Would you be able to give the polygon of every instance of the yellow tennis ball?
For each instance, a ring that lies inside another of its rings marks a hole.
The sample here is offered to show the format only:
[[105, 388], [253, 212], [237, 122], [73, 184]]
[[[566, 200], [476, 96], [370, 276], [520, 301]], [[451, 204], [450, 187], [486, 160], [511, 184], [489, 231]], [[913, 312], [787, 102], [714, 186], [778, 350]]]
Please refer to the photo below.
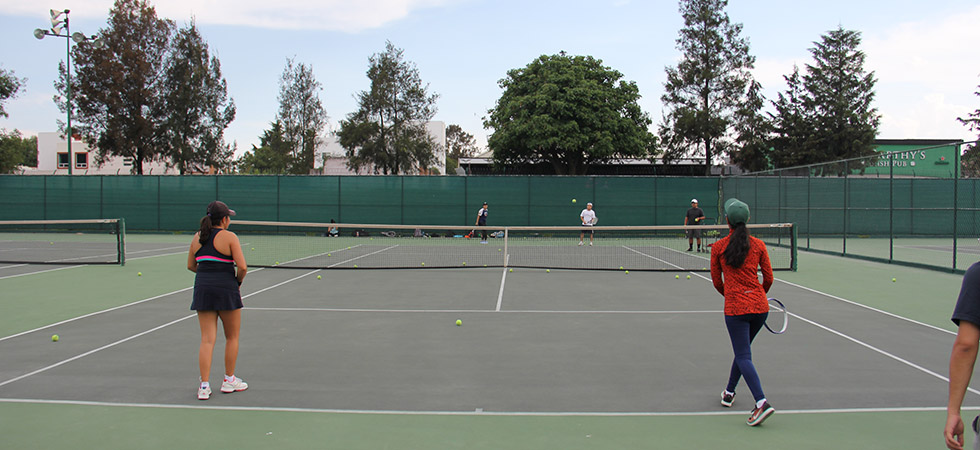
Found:
[[892, 282], [896, 282], [898, 280], [896, 278], [892, 278]]
[[687, 275], [687, 279], [691, 279], [691, 276], [689, 275]]
[[253, 251], [256, 249], [254, 247], [250, 249]]
[[56, 333], [54, 336], [53, 334], [51, 338], [53, 342], [58, 342], [60, 338], [59, 337]]
[[331, 253], [328, 253], [327, 256], [330, 257], [331, 257]]
[[317, 279], [320, 280], [322, 278], [321, 275], [317, 275]]
[[679, 275], [675, 275], [675, 279], [679, 279], [680, 278]]
[[465, 266], [466, 266], [466, 262], [463, 262], [462, 265]]
[[575, 203], [577, 203], [577, 201], [574, 197], [572, 200], [573, 205]]
[[462, 324], [462, 323], [461, 319], [457, 319], [456, 322], [456, 326], [461, 326]]
[[550, 269], [546, 269], [546, 273], [550, 273]]
[[627, 274], [628, 276], [629, 272], [628, 269], [627, 271], [626, 269], [625, 274]]
[[143, 273], [139, 272], [138, 271], [137, 276], [142, 276], [142, 274]]
[[357, 266], [356, 264], [352, 267], [357, 268], [358, 268], [358, 264]]
[[277, 260], [274, 265], [279, 265], [280, 264]]
[[625, 268], [622, 266], [620, 266], [619, 269], [622, 270]]
[[422, 261], [421, 266], [425, 266], [425, 263], [423, 262]]
[[509, 273], [510, 271], [512, 274], [513, 270], [514, 269], [509, 269]]

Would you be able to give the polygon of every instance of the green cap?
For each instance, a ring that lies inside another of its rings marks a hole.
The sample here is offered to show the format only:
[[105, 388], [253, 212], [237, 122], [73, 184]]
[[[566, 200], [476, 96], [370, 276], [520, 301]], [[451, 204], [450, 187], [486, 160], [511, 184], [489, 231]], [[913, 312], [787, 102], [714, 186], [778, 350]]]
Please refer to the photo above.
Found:
[[738, 223], [747, 223], [750, 215], [750, 213], [748, 205], [741, 201], [735, 198], [729, 198], [724, 204], [724, 210], [730, 224], [734, 225]]

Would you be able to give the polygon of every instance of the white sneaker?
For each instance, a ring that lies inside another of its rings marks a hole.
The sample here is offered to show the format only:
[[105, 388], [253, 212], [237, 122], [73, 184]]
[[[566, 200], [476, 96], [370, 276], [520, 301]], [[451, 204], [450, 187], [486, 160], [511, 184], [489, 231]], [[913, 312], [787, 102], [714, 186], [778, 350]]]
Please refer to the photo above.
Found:
[[238, 377], [234, 377], [234, 378], [231, 382], [227, 381], [223, 381], [221, 388], [221, 393], [229, 393], [246, 390], [248, 388], [248, 384]]
[[212, 391], [211, 390], [209, 386], [203, 388], [199, 387], [198, 394], [198, 399], [201, 400], [208, 400], [210, 397]]
[[578, 244], [578, 246], [583, 246], [583, 242], [580, 241]]
[[594, 243], [590, 242], [589, 246], [593, 246], [593, 244]]

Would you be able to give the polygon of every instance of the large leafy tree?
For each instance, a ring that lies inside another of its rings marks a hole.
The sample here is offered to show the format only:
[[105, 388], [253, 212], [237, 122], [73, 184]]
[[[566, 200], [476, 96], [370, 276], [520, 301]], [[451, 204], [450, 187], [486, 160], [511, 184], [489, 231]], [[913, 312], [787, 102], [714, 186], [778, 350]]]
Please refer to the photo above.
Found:
[[[100, 39], [104, 45], [100, 47], [86, 43], [75, 45], [72, 51], [77, 71], [72, 80], [72, 105], [66, 105], [61, 95], [55, 96], [55, 101], [64, 112], [69, 107], [74, 108], [72, 131], [81, 135], [95, 150], [95, 161], [101, 165], [111, 156], [130, 157], [134, 160], [133, 171], [142, 175], [144, 163], [155, 160], [162, 160], [166, 157], [167, 135], [164, 125], [168, 116], [164, 70], [174, 29], [173, 21], [158, 17], [154, 8], [145, 0], [116, 0], [109, 13], [108, 26], [100, 31]], [[59, 92], [65, 92], [66, 70], [63, 62], [59, 69], [61, 75], [55, 86]]]
[[309, 174], [314, 166], [316, 149], [322, 141], [322, 134], [329, 118], [318, 95], [323, 86], [314, 76], [312, 65], [297, 63], [291, 57], [287, 62], [280, 79], [279, 108], [275, 121], [281, 125], [282, 140], [290, 147], [288, 173], [297, 174]]
[[13, 71], [10, 71], [0, 68], [0, 117], [9, 117], [8, 113], [4, 110], [4, 102], [9, 99], [14, 98], [19, 90], [23, 85], [25, 80], [16, 77]]
[[665, 110], [660, 134], [664, 148], [664, 159], [668, 161], [684, 156], [704, 156], [706, 174], [709, 174], [714, 157], [735, 150], [733, 142], [737, 134], [756, 133], [751, 130], [734, 130], [739, 121], [746, 126], [751, 125], [755, 119], [738, 119], [735, 114], [753, 112], [752, 107], [746, 107], [748, 88], [754, 84], [751, 72], [755, 59], [749, 52], [749, 42], [741, 36], [742, 25], [730, 21], [725, 10], [728, 0], [680, 0], [680, 11], [685, 23], [677, 40], [677, 47], [682, 53], [682, 58], [676, 67], [666, 67], [665, 93], [661, 96]]
[[20, 166], [37, 167], [37, 137], [33, 136], [26, 138], [17, 130], [10, 132], [4, 130], [0, 130], [0, 173], [12, 173]]
[[342, 121], [338, 135], [340, 143], [345, 149], [348, 157], [347, 167], [357, 172], [364, 170], [385, 174], [416, 173], [427, 171], [435, 160], [435, 152], [440, 144], [430, 137], [424, 125], [436, 114], [437, 94], [430, 94], [428, 84], [424, 85], [416, 65], [404, 59], [404, 50], [397, 48], [388, 40], [384, 52], [370, 56], [367, 76], [371, 83], [369, 90], [360, 92], [357, 96], [359, 108]]
[[[967, 148], [962, 156], [961, 168], [963, 176], [976, 177], [980, 177], [980, 145], [974, 143]], [[964, 118], [956, 118], [960, 123], [968, 127], [969, 131], [980, 132], [980, 107], [975, 112], [970, 113]], [[974, 93], [980, 97], [980, 86], [978, 86], [978, 90]]]
[[651, 121], [638, 104], [639, 90], [635, 82], [622, 81], [620, 72], [602, 65], [602, 61], [589, 56], [569, 56], [563, 52], [556, 55], [542, 55], [523, 68], [510, 70], [505, 78], [499, 81], [503, 93], [484, 121], [485, 127], [494, 129], [487, 141], [492, 151], [495, 165], [516, 167], [547, 164], [559, 175], [579, 175], [587, 173], [591, 165], [604, 163], [615, 158], [644, 158], [656, 147], [655, 137], [648, 130]]
[[744, 102], [734, 113], [735, 147], [729, 154], [732, 162], [745, 170], [753, 172], [765, 170], [771, 168], [771, 141], [773, 129], [772, 120], [762, 111], [767, 101], [761, 92], [762, 86], [754, 81], [749, 84]]
[[181, 175], [191, 171], [202, 171], [209, 168], [224, 169], [230, 166], [233, 153], [232, 147], [224, 142], [223, 133], [235, 116], [236, 110], [234, 103], [227, 95], [227, 82], [222, 78], [219, 58], [210, 55], [207, 43], [203, 39], [193, 20], [188, 26], [179, 30], [173, 41], [173, 51], [164, 69], [164, 97], [167, 107], [167, 114], [164, 122], [165, 150], [169, 163], [177, 167]]
[[461, 126], [455, 124], [451, 124], [446, 127], [446, 149], [447, 173], [451, 173], [458, 165], [459, 159], [471, 157], [474, 155], [478, 148], [474, 140], [474, 136], [464, 131]]
[[[881, 117], [873, 105], [875, 80], [874, 73], [864, 70], [865, 54], [859, 48], [861, 41], [860, 32], [839, 28], [823, 35], [810, 51], [814, 59], [813, 64], [806, 64], [806, 73], [799, 77], [796, 70], [787, 79], [789, 86], [787, 93], [776, 102], [777, 138], [773, 157], [777, 166], [783, 167], [870, 156], [875, 155], [874, 143]], [[849, 169], [861, 169], [852, 164]]]

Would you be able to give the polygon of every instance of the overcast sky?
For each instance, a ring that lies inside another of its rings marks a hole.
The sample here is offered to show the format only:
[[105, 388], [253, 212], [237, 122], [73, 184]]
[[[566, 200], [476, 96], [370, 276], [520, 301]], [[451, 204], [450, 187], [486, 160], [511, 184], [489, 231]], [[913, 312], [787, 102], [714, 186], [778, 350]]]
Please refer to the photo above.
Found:
[[[424, 82], [439, 96], [436, 120], [460, 125], [483, 145], [487, 141], [482, 119], [502, 93], [497, 83], [511, 69], [523, 67], [539, 56], [560, 53], [594, 56], [639, 85], [642, 108], [659, 124], [665, 67], [676, 63], [680, 55], [675, 43], [682, 23], [676, 1], [596, 0], [592, 1], [476, 0], [214, 0], [161, 0], [154, 3], [158, 13], [184, 27], [194, 16], [212, 53], [218, 56], [238, 113], [236, 119], [226, 131], [227, 141], [237, 141], [240, 153], [254, 145], [277, 113], [278, 79], [288, 57], [311, 66], [324, 89], [320, 94], [333, 128], [357, 107], [354, 95], [370, 86], [366, 74], [369, 56], [383, 51], [386, 39], [403, 50], [406, 59], [415, 63]], [[883, 116], [879, 139], [946, 138], [973, 140], [978, 137], [955, 119], [980, 108], [980, 98], [975, 95], [980, 83], [980, 60], [976, 49], [980, 39], [980, 7], [975, 0], [888, 0], [802, 2], [767, 0], [733, 0], [726, 10], [732, 22], [741, 23], [756, 61], [755, 75], [771, 100], [786, 87], [781, 77], [812, 60], [809, 50], [825, 33], [840, 26], [862, 33], [867, 70], [874, 71], [878, 80], [875, 105]], [[33, 29], [49, 27], [48, 9], [71, 9], [72, 30], [93, 34], [106, 27], [110, 0], [0, 0], [0, 66], [27, 80], [25, 88], [4, 106], [11, 117], [0, 119], [0, 128], [20, 130], [27, 134], [55, 130], [62, 115], [52, 101], [58, 63], [65, 58], [65, 41], [57, 38], [34, 39]]]

